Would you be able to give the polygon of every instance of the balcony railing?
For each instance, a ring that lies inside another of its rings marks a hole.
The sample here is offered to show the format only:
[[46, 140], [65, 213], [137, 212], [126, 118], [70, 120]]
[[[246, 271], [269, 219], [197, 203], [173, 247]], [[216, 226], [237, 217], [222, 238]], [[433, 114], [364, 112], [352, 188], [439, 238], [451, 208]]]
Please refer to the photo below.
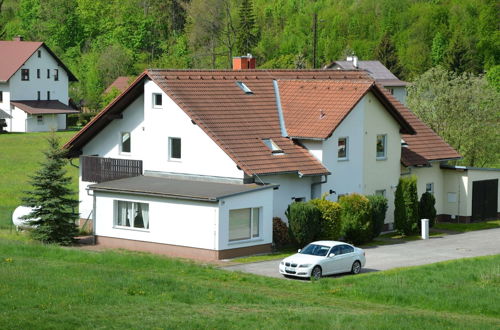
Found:
[[97, 183], [114, 180], [142, 175], [143, 169], [143, 165], [141, 160], [118, 159], [112, 158], [106, 158], [94, 156], [80, 156], [80, 165], [82, 169], [82, 180], [84, 181]]

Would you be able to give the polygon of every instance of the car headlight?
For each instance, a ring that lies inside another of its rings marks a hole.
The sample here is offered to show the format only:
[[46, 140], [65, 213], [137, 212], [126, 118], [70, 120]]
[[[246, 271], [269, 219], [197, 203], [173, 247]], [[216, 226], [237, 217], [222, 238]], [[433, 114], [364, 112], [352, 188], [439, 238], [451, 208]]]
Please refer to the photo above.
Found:
[[306, 268], [311, 267], [311, 264], [303, 264], [299, 265], [299, 268]]

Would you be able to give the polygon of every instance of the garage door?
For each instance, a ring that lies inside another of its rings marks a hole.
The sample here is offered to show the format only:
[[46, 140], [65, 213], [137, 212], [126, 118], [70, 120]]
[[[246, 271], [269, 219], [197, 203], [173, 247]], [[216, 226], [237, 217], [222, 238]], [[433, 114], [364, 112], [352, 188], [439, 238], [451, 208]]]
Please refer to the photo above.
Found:
[[498, 197], [498, 179], [493, 180], [473, 181], [472, 216], [472, 220], [483, 220], [497, 217]]

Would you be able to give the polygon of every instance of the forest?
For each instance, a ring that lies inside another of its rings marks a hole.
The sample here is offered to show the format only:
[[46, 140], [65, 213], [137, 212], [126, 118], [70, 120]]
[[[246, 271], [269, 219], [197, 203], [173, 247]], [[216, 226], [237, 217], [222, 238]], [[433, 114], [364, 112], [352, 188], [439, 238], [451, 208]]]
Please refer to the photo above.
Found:
[[0, 40], [10, 40], [13, 36], [21, 35], [27, 40], [44, 41], [69, 67], [80, 81], [71, 86], [70, 95], [75, 101], [92, 110], [99, 110], [110, 100], [101, 93], [118, 76], [135, 76], [147, 68], [185, 68], [222, 69], [231, 68], [231, 57], [250, 53], [256, 57], [258, 68], [320, 68], [333, 61], [354, 53], [362, 60], [380, 60], [401, 79], [412, 82], [432, 68], [437, 66], [457, 75], [480, 76], [487, 73], [494, 86], [499, 86], [500, 66], [500, 41], [499, 18], [500, 4], [495, 0], [223, 0], [0, 0]]

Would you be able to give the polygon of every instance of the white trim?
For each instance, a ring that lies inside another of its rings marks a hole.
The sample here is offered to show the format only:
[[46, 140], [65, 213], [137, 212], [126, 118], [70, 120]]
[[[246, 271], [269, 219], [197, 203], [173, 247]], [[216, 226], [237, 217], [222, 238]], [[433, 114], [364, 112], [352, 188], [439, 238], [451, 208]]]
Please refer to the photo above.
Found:
[[[152, 108], [159, 109], [163, 108], [163, 97], [162, 93], [152, 93]], [[156, 97], [159, 95], [161, 98], [161, 104], [156, 104]]]
[[[182, 138], [178, 137], [168, 137], [168, 161], [181, 162], [182, 160]], [[172, 157], [172, 140], [174, 139], [178, 139], [180, 142], [180, 158]]]
[[[337, 160], [340, 161], [348, 161], [349, 159], [349, 138], [346, 136], [342, 136], [344, 137], [339, 137], [337, 140]], [[338, 151], [339, 143], [341, 139], [345, 139], [345, 157], [339, 157], [338, 154], [339, 153]]]
[[375, 146], [377, 149], [377, 145], [378, 139], [381, 135], [383, 137], [384, 153], [384, 155], [382, 156], [377, 156], [378, 151], [376, 149], [376, 160], [387, 160], [387, 135], [386, 133], [384, 134], [377, 134], [376, 137], [376, 146]]

